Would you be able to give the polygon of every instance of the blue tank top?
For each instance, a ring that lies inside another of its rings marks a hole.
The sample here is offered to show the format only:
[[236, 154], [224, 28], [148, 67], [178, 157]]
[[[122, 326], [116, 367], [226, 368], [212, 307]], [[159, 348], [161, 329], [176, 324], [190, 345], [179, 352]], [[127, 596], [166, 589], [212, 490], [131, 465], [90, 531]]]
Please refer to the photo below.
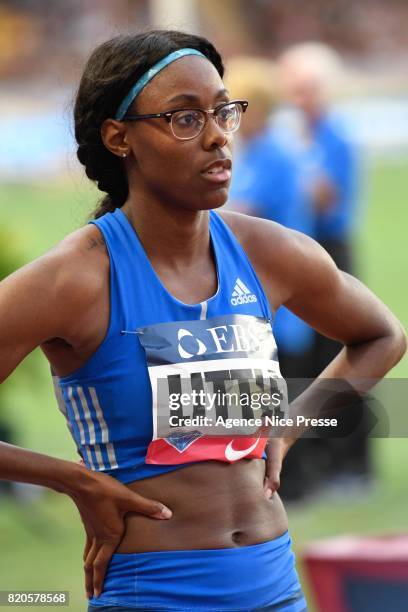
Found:
[[[131, 223], [121, 208], [89, 222], [97, 225], [105, 240], [110, 262], [110, 318], [105, 338], [87, 362], [68, 376], [53, 376], [54, 387], [60, 409], [64, 415], [78, 451], [88, 469], [102, 471], [125, 483], [171, 471], [199, 461], [210, 460], [234, 461], [246, 457], [266, 458], [265, 447], [266, 439], [228, 436], [225, 428], [215, 435], [206, 436], [202, 420], [197, 426], [197, 420], [209, 414], [225, 419], [230, 414], [256, 416], [253, 406], [234, 401], [232, 392], [228, 398], [229, 406], [223, 404], [225, 392], [234, 388], [250, 392], [251, 383], [271, 395], [281, 377], [271, 325], [272, 317], [267, 298], [248, 258], [235, 236], [217, 213], [209, 211], [210, 239], [217, 268], [218, 290], [209, 300], [194, 304], [186, 304], [171, 295], [159, 279]], [[196, 422], [189, 425], [188, 418]]]

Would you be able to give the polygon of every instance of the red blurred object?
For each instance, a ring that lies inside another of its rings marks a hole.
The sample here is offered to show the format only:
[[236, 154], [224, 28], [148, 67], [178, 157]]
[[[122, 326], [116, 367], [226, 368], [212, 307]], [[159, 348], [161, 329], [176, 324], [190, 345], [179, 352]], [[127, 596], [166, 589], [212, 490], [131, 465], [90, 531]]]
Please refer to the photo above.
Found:
[[345, 536], [310, 544], [304, 549], [302, 557], [318, 612], [408, 612], [408, 534], [375, 537]]

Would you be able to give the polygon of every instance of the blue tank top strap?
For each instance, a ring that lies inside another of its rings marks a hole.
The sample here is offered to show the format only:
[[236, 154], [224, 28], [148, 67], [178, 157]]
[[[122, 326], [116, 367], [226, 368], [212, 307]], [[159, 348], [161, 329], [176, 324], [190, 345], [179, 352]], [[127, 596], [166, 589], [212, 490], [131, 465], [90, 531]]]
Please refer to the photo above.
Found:
[[142, 324], [149, 324], [154, 312], [160, 312], [160, 320], [164, 322], [180, 318], [180, 305], [192, 310], [190, 318], [199, 318], [200, 305], [185, 305], [171, 296], [160, 280], [152, 265], [136, 232], [128, 218], [120, 208], [116, 208], [114, 212], [108, 213], [98, 219], [90, 221], [99, 227], [105, 238], [116, 285], [111, 296], [111, 311], [120, 314], [122, 330], [127, 330], [134, 326], [135, 318]]
[[221, 281], [225, 283], [231, 282], [231, 278], [236, 274], [239, 281], [242, 275], [251, 280], [251, 287], [255, 287], [254, 292], [260, 299], [263, 316], [272, 323], [273, 319], [273, 315], [268, 298], [247, 254], [242, 246], [226, 222], [215, 211], [210, 210], [210, 228], [212, 228], [212, 235], [214, 246], [220, 254], [219, 258], [222, 263], [220, 273], [222, 277]]

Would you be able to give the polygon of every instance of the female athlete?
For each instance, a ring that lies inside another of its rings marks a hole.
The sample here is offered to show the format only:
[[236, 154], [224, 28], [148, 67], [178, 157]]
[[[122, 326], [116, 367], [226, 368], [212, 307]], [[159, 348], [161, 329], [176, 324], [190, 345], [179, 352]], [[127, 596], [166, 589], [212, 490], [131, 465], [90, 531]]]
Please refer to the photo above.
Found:
[[[341, 341], [345, 347], [321, 375], [332, 379], [381, 378], [405, 353], [406, 339], [400, 324], [384, 304], [356, 279], [338, 270], [326, 252], [309, 237], [268, 221], [218, 209], [226, 202], [232, 167], [231, 140], [248, 102], [231, 100], [222, 80], [224, 70], [220, 55], [206, 39], [176, 31], [151, 31], [143, 34], [119, 36], [97, 47], [86, 65], [77, 94], [74, 113], [79, 162], [105, 195], [92, 221], [69, 235], [46, 254], [7, 277], [0, 286], [0, 380], [4, 380], [35, 347], [40, 346], [51, 365], [58, 402], [85, 465], [0, 443], [0, 479], [40, 484], [69, 495], [78, 508], [86, 533], [84, 564], [89, 610], [230, 610], [299, 612], [307, 607], [295, 568], [285, 511], [277, 492], [281, 463], [295, 438], [271, 438], [251, 437], [228, 434], [206, 436], [201, 428], [167, 428], [169, 417], [205, 416], [209, 389], [219, 397], [234, 384], [243, 390], [253, 378], [267, 392], [280, 377], [271, 325], [272, 313], [283, 304], [325, 335]], [[229, 409], [219, 401], [216, 414], [226, 416]], [[242, 406], [242, 412], [250, 416], [251, 408]]]

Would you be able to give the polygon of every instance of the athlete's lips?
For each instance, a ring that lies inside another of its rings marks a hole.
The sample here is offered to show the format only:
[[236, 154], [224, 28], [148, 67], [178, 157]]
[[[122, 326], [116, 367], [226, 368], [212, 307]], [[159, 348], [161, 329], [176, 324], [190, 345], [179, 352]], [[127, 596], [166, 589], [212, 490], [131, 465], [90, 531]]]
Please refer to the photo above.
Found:
[[231, 177], [231, 172], [232, 162], [230, 158], [218, 158], [205, 166], [201, 173], [203, 177], [212, 182], [219, 183], [223, 183], [229, 181]]

